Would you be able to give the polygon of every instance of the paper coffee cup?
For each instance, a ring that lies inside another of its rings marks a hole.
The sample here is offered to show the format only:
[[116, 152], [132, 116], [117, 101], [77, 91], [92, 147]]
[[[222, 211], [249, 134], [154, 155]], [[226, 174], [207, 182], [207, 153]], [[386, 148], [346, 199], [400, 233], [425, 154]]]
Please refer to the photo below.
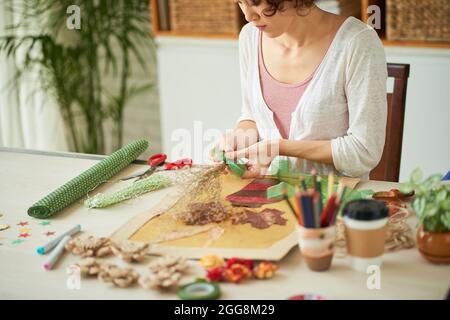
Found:
[[383, 202], [372, 200], [357, 200], [348, 203], [343, 210], [347, 248], [348, 254], [350, 255], [352, 268], [358, 271], [366, 272], [367, 268], [372, 265], [381, 266], [385, 247], [386, 227], [388, 219], [388, 208]]

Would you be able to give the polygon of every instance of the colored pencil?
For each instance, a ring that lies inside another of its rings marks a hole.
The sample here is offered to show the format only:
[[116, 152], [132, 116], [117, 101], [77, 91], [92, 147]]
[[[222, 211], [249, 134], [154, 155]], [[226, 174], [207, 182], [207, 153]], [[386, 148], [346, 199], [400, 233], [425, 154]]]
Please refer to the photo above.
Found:
[[312, 203], [312, 199], [310, 195], [306, 194], [302, 196], [302, 205], [304, 220], [304, 227], [307, 228], [314, 228], [314, 220], [312, 207], [313, 207]]
[[300, 196], [301, 198], [301, 192], [299, 188], [297, 186], [294, 198], [295, 199], [295, 203], [297, 210], [298, 221], [300, 225], [302, 225], [304, 224], [303, 219], [303, 215], [302, 210]]
[[334, 182], [334, 172], [332, 171], [330, 171], [328, 177], [328, 184], [327, 197], [329, 198], [333, 192]]
[[320, 220], [320, 215], [321, 213], [319, 204], [320, 200], [319, 196], [317, 192], [315, 192], [313, 198], [313, 205], [314, 219], [314, 223], [316, 228], [320, 228], [321, 223]]
[[316, 190], [319, 195], [319, 213], [322, 213], [323, 209], [323, 203], [322, 186], [322, 178], [319, 176], [317, 179]]
[[292, 203], [289, 199], [287, 195], [285, 193], [284, 195], [284, 199], [286, 200], [291, 211], [295, 217], [296, 222], [298, 220], [298, 216], [296, 211]]
[[305, 192], [307, 191], [307, 187], [304, 176], [302, 174], [300, 177], [300, 181], [301, 191]]
[[329, 226], [329, 222], [334, 210], [335, 210], [336, 204], [336, 194], [333, 194], [329, 197], [324, 209], [320, 218], [320, 221], [321, 227], [325, 227]]

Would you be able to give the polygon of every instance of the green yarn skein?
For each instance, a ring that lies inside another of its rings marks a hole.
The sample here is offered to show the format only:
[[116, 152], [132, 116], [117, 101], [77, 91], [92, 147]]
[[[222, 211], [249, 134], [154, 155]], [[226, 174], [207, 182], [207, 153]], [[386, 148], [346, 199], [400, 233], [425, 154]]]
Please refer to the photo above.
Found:
[[158, 174], [154, 174], [146, 178], [135, 182], [131, 185], [121, 190], [115, 192], [109, 193], [99, 193], [92, 197], [85, 200], [84, 205], [89, 208], [102, 208], [107, 207], [120, 202], [133, 198], [145, 193], [156, 190], [161, 189], [170, 185], [171, 181], [169, 178], [162, 176]]

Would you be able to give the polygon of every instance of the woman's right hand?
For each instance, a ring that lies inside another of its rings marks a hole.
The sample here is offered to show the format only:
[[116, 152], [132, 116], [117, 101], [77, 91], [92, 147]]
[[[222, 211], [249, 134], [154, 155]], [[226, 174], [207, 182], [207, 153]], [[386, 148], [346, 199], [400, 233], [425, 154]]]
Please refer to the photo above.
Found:
[[222, 154], [237, 151], [247, 148], [252, 145], [258, 142], [259, 137], [255, 122], [251, 121], [241, 121], [235, 129], [224, 134], [214, 146], [210, 152], [210, 158], [212, 161], [217, 163], [222, 161]]
[[237, 142], [239, 138], [236, 135], [236, 133], [234, 129], [233, 131], [225, 133], [218, 141], [210, 151], [210, 160], [216, 163], [222, 162], [222, 156], [224, 153], [236, 151], [238, 146]]

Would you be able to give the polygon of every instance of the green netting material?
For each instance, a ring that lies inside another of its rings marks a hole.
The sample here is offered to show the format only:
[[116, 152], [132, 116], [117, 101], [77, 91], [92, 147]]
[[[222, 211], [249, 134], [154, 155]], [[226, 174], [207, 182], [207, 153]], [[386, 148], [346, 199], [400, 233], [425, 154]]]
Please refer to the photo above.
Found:
[[108, 157], [93, 166], [81, 174], [64, 184], [37, 202], [28, 209], [28, 215], [33, 217], [42, 219], [50, 217], [56, 214], [68, 206], [86, 195], [100, 184], [107, 181], [137, 158], [142, 153], [147, 149], [149, 143], [145, 140], [138, 140], [115, 152]]
[[168, 177], [162, 176], [158, 174], [154, 174], [146, 178], [135, 182], [129, 186], [125, 188], [115, 192], [107, 193], [99, 193], [94, 196], [89, 198], [85, 200], [84, 205], [89, 208], [102, 208], [107, 207], [112, 205], [129, 199], [134, 198], [142, 194], [152, 191], [164, 188], [170, 185], [171, 181]]

